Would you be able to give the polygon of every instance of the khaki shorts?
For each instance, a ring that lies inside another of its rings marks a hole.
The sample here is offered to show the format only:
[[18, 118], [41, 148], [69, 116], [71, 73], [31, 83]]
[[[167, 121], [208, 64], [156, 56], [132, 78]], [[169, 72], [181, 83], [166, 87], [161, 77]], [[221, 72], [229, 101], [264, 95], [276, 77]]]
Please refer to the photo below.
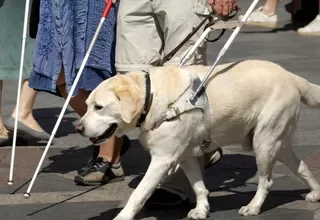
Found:
[[[117, 30], [116, 63], [117, 72], [123, 72], [146, 69], [158, 61], [178, 45], [204, 18], [204, 15], [210, 14], [210, 7], [207, 3], [207, 0], [121, 0], [118, 13]], [[203, 32], [203, 26], [176, 54], [166, 65], [179, 65], [184, 54], [188, 51]], [[206, 43], [202, 43], [194, 55], [187, 64], [206, 64]]]

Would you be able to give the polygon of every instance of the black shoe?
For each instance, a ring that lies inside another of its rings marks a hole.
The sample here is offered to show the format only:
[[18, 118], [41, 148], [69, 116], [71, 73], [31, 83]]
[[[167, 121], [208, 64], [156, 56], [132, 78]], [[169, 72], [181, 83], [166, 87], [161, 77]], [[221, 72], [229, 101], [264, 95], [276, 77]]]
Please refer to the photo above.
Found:
[[93, 155], [92, 153], [92, 158], [88, 161], [86, 165], [78, 170], [77, 169], [78, 175], [84, 172], [89, 169], [89, 167], [93, 166], [96, 161], [99, 154], [99, 150], [100, 146], [92, 145], [88, 147], [92, 147], [93, 151], [92, 150]]
[[112, 164], [108, 162], [103, 160], [103, 158], [99, 157], [98, 157], [93, 165], [88, 167], [88, 169], [82, 173], [75, 176], [74, 181], [76, 183], [79, 185], [88, 185], [86, 186], [102, 185], [108, 183], [122, 181], [124, 180], [124, 175], [122, 167], [120, 162], [116, 164]]
[[177, 208], [183, 205], [187, 205], [190, 204], [188, 199], [183, 199], [178, 195], [165, 190], [160, 188], [159, 188], [154, 191], [154, 192], [146, 202], [145, 205], [146, 208], [152, 209], [163, 208], [168, 209], [172, 209]]
[[4, 138], [0, 137], [0, 147], [8, 146], [12, 145], [12, 138], [8, 137]]
[[[88, 161], [87, 165], [81, 168], [77, 171], [78, 173], [79, 174], [80, 174], [86, 171], [89, 167], [94, 165], [99, 154], [99, 150], [100, 146], [93, 145], [89, 146], [93, 148], [93, 153], [92, 158]], [[123, 135], [123, 142], [121, 152], [121, 156], [125, 154], [131, 146], [131, 143], [129, 138], [125, 135], [124, 137]]]

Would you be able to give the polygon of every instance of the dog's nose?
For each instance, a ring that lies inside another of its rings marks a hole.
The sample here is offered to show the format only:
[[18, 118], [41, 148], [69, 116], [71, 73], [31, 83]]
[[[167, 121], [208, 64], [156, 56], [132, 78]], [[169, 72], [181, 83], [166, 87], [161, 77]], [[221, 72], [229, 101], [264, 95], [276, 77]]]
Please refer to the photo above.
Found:
[[83, 133], [84, 129], [84, 125], [83, 127], [80, 123], [79, 125], [76, 125], [76, 129], [78, 133]]

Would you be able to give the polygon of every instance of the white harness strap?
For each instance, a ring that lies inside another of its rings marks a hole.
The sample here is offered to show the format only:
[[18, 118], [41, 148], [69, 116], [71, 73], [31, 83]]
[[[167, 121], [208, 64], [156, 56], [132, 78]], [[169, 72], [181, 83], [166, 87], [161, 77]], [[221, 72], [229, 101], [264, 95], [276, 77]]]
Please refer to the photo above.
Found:
[[171, 120], [184, 113], [190, 110], [195, 109], [201, 109], [204, 113], [204, 118], [203, 118], [206, 128], [207, 132], [205, 141], [204, 139], [203, 141], [203, 145], [201, 146], [205, 149], [210, 145], [211, 141], [211, 137], [210, 136], [211, 132], [211, 127], [210, 108], [208, 99], [204, 88], [203, 87], [203, 91], [199, 93], [198, 98], [195, 103], [191, 103], [189, 100], [199, 86], [202, 80], [198, 77], [193, 77], [195, 78], [192, 78], [189, 86], [182, 94], [169, 108], [166, 114], [166, 119], [164, 120]]

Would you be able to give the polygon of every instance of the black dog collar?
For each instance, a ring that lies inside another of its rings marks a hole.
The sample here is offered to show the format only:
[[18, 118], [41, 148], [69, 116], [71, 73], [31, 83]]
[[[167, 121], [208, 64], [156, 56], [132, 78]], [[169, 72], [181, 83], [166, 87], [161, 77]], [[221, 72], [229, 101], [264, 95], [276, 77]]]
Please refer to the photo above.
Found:
[[143, 111], [138, 120], [136, 126], [139, 127], [140, 127], [141, 123], [143, 123], [150, 109], [152, 101], [152, 98], [153, 96], [151, 92], [151, 82], [149, 73], [145, 71], [142, 71], [146, 73], [145, 76], [145, 81], [146, 91], [144, 107]]

